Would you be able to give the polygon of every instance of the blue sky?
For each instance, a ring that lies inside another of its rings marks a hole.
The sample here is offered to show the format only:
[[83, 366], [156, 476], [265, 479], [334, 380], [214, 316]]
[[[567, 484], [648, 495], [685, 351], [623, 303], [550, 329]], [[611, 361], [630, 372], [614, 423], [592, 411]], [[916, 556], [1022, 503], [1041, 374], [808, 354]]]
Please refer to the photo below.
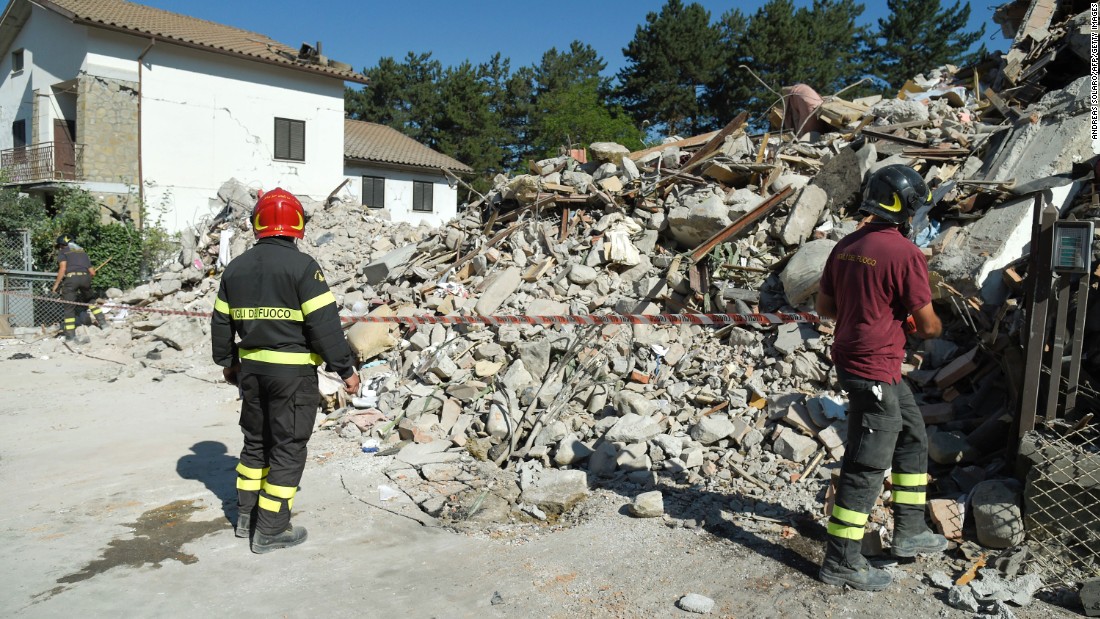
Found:
[[[352, 64], [357, 71], [375, 65], [380, 58], [390, 56], [402, 61], [407, 52], [430, 53], [445, 66], [455, 66], [468, 59], [475, 65], [486, 61], [496, 52], [512, 60], [512, 69], [536, 63], [551, 46], [564, 51], [574, 39], [591, 45], [607, 62], [606, 76], [612, 76], [625, 62], [621, 51], [633, 37], [637, 26], [644, 24], [646, 13], [659, 11], [665, 0], [559, 0], [547, 3], [494, 0], [465, 1], [461, 0], [362, 0], [358, 2], [330, 0], [134, 0], [140, 3], [257, 32], [294, 47], [304, 42], [321, 42], [325, 56]], [[992, 4], [1000, 4], [994, 0], [971, 3], [971, 29], [986, 23], [986, 47], [992, 50], [1008, 48], [1008, 41], [1000, 36], [1000, 28], [992, 22]], [[711, 12], [712, 22], [735, 5], [750, 16], [765, 0], [694, 0]], [[886, 14], [886, 2], [864, 1], [866, 9], [862, 18], [870, 23]], [[798, 7], [813, 4], [808, 0], [794, 0]], [[954, 0], [941, 0], [942, 5], [952, 5]]]

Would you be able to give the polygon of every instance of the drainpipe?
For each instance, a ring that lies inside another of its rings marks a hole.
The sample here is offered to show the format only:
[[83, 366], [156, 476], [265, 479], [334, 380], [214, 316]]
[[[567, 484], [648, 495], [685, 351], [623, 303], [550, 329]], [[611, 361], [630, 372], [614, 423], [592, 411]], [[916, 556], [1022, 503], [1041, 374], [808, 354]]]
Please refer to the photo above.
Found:
[[138, 117], [137, 122], [137, 142], [138, 168], [139, 202], [141, 206], [141, 211], [138, 215], [138, 229], [143, 231], [144, 223], [144, 207], [145, 201], [143, 175], [142, 130], [142, 109], [143, 87], [143, 60], [145, 56], [155, 44], [156, 38], [150, 38], [150, 42], [143, 50], [137, 58], [138, 64], [138, 74], [137, 113]]

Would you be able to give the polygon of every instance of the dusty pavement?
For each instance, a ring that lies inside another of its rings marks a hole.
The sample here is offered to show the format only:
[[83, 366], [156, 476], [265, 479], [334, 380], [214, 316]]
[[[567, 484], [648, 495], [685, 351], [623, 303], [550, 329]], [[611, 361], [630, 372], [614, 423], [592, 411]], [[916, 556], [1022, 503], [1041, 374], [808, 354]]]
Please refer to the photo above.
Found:
[[[945, 605], [942, 592], [922, 581], [925, 571], [944, 568], [930, 559], [897, 567], [899, 581], [890, 592], [873, 594], [835, 589], [814, 581], [824, 529], [809, 518], [790, 540], [729, 527], [711, 532], [622, 515], [629, 498], [609, 490], [596, 490], [574, 522], [551, 529], [522, 524], [496, 530], [458, 533], [416, 522], [422, 513], [403, 497], [381, 504], [378, 486], [388, 482], [381, 472], [387, 458], [364, 455], [330, 433], [317, 434], [296, 506], [296, 522], [309, 527], [310, 540], [299, 547], [262, 556], [250, 554], [244, 541], [234, 537], [227, 516], [234, 508], [233, 466], [239, 445], [234, 388], [216, 383], [217, 368], [199, 366], [185, 373], [163, 374], [126, 359], [94, 359], [64, 351], [42, 358], [11, 359], [28, 348], [11, 341], [0, 343], [0, 437], [0, 484], [7, 490], [0, 518], [0, 612], [7, 616], [54, 617], [71, 615], [145, 617], [237, 616], [476, 617], [691, 617], [674, 605], [683, 594], [698, 593], [716, 600], [713, 617], [972, 617]], [[1039, 601], [1013, 612], [1024, 618], [1074, 616], [1061, 608]], [[681, 497], [682, 501], [725, 499], [721, 497]]]

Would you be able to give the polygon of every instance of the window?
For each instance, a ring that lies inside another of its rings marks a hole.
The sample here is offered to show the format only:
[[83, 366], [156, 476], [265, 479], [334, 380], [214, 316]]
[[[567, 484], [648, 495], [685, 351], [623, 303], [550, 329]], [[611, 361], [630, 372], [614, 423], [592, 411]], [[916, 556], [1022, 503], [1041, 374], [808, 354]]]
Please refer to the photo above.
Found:
[[362, 176], [362, 204], [367, 207], [379, 209], [384, 208], [384, 178], [378, 177]]
[[280, 118], [275, 118], [275, 147], [274, 158], [279, 159], [301, 161], [305, 161], [305, 122], [303, 121]]
[[26, 120], [17, 120], [12, 123], [12, 136], [13, 148], [18, 148], [26, 145]]
[[12, 72], [14, 73], [22, 71], [24, 67], [24, 50], [20, 49], [12, 52]]
[[433, 212], [433, 183], [427, 182], [413, 181], [413, 201], [412, 210], [419, 212]]

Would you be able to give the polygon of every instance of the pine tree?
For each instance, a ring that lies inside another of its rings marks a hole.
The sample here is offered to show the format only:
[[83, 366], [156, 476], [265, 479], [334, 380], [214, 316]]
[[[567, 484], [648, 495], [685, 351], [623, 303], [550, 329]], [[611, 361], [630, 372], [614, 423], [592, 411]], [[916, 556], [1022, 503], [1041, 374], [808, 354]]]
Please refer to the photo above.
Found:
[[639, 125], [646, 121], [670, 134], [681, 133], [693, 134], [715, 125], [717, 121], [707, 115], [701, 97], [704, 85], [713, 82], [722, 61], [718, 30], [710, 24], [710, 13], [696, 2], [685, 6], [680, 0], [668, 0], [659, 13], [648, 13], [645, 26], [638, 26], [633, 39], [623, 51], [628, 63], [617, 75], [619, 81], [618, 98]]
[[874, 67], [877, 75], [894, 88], [899, 88], [913, 76], [949, 63], [963, 66], [976, 58], [966, 52], [986, 33], [984, 24], [976, 33], [965, 30], [970, 15], [969, 3], [961, 5], [957, 0], [950, 8], [942, 8], [939, 0], [886, 0], [891, 15], [885, 19], [878, 19], [878, 30], [873, 48]]
[[707, 101], [716, 116], [729, 119], [742, 110], [750, 111], [752, 124], [763, 125], [767, 110], [779, 100], [781, 87], [804, 82], [825, 96], [859, 80], [866, 71], [865, 53], [869, 37], [867, 27], [856, 25], [864, 6], [851, 0], [815, 0], [812, 7], [796, 9], [792, 0], [770, 0], [748, 19], [737, 10], [725, 13], [719, 23], [726, 61], [724, 73], [708, 86]]

